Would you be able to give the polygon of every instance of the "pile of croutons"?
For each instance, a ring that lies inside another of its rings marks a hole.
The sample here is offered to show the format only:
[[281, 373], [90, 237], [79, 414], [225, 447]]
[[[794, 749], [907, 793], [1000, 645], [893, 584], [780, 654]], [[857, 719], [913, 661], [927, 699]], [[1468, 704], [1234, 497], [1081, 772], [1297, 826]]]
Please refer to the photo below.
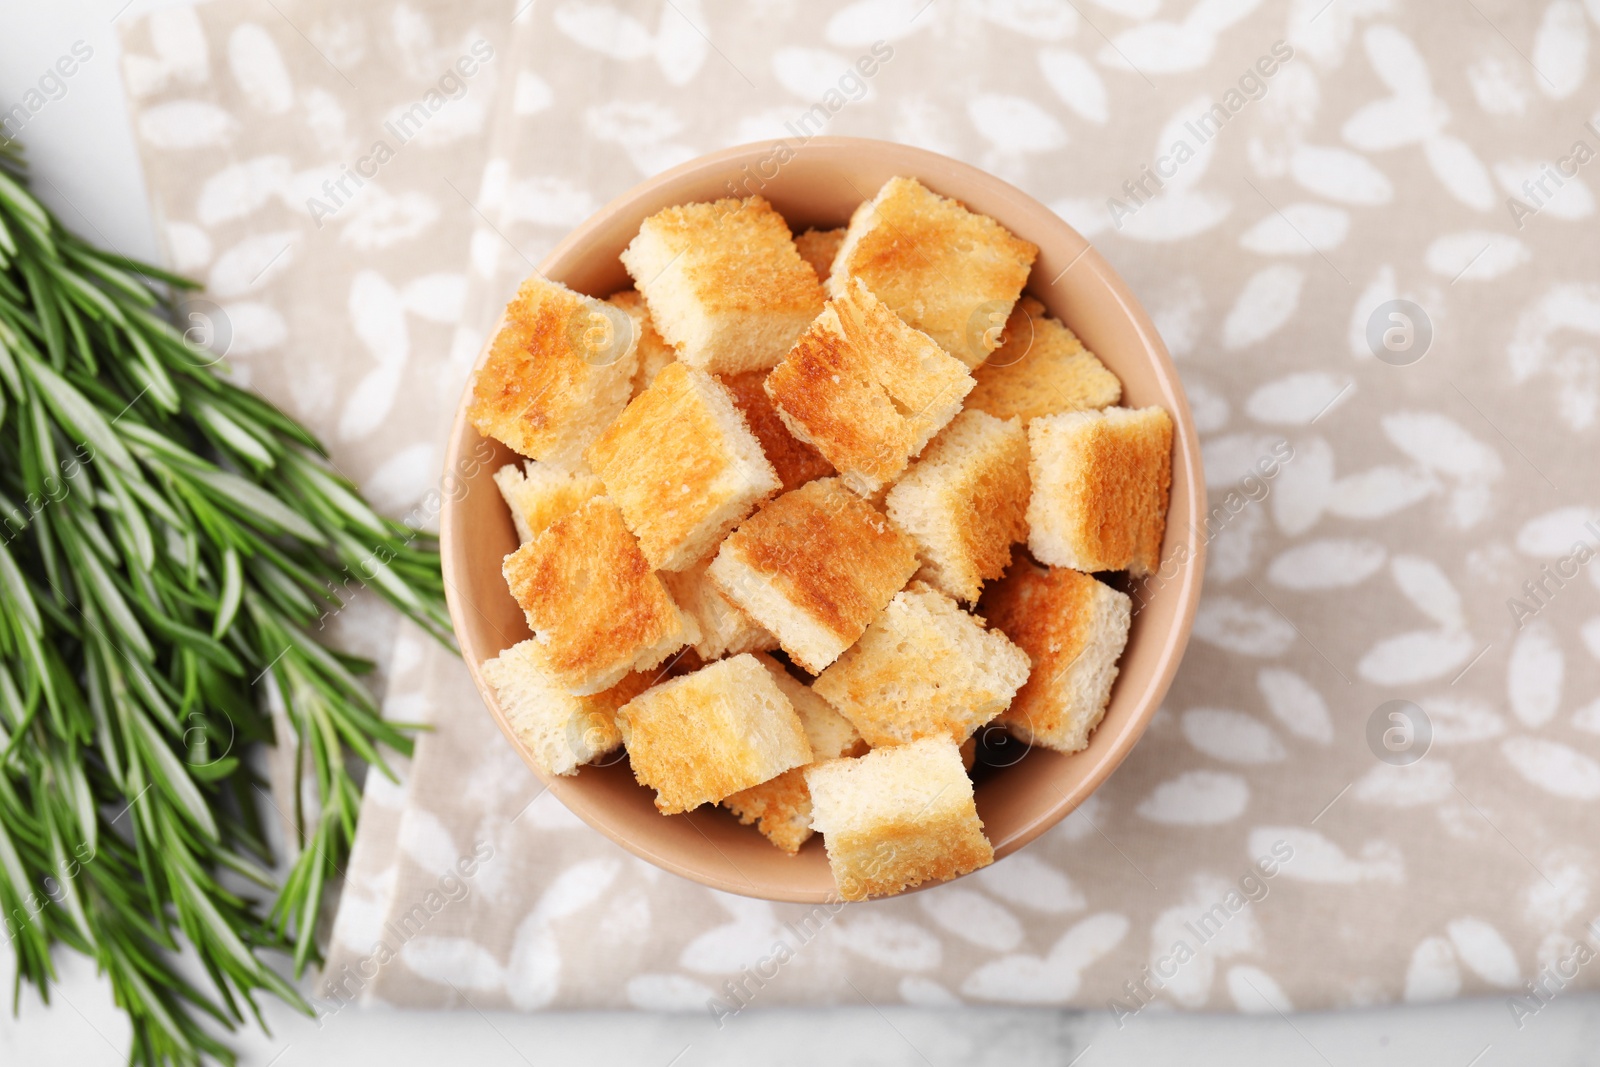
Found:
[[820, 831], [843, 899], [889, 894], [992, 863], [969, 776], [974, 732], [993, 722], [1024, 743], [1068, 753], [1082, 750], [1105, 711], [1130, 626], [1131, 600], [1092, 573], [1151, 574], [1158, 565], [1171, 479], [1172, 420], [1161, 408], [1120, 408], [1121, 382], [1033, 297], [1022, 296], [1037, 247], [910, 178], [893, 178], [839, 230], [792, 232], [761, 196], [671, 207], [647, 218], [620, 258], [636, 287], [599, 301], [536, 275], [521, 285], [473, 385], [472, 423], [527, 459], [495, 474], [522, 543], [502, 569], [534, 635], [482, 666], [507, 721], [545, 773], [564, 776], [625, 746], [633, 773], [666, 815], [718, 803], [791, 854]]

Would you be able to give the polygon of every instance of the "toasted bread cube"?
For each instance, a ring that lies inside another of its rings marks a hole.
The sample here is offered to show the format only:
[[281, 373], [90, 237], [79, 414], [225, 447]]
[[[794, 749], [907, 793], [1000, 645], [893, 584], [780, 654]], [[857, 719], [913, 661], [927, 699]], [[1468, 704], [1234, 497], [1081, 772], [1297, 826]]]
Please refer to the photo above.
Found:
[[506, 464], [494, 474], [494, 480], [510, 510], [521, 543], [532, 540], [553, 522], [570, 514], [588, 500], [604, 493], [603, 483], [592, 474], [570, 472], [529, 460], [521, 468], [514, 464]]
[[637, 781], [657, 790], [656, 807], [666, 815], [687, 811], [706, 803], [714, 803], [811, 761], [812, 755], [800, 717], [766, 668], [749, 654], [716, 662], [694, 673], [675, 678], [646, 691], [618, 710], [617, 719]]
[[928, 737], [944, 737], [958, 745], [1005, 709], [1030, 674], [1030, 657], [998, 631], [984, 628], [982, 619], [962, 611], [954, 601], [924, 583], [916, 582], [897, 594], [863, 636], [817, 678], [812, 688], [854, 724], [866, 741], [874, 747], [906, 743]]
[[778, 477], [725, 387], [713, 376], [680, 363], [670, 363], [589, 448], [586, 455], [653, 568], [676, 571], [687, 567], [711, 553], [729, 530], [780, 488]]
[[740, 608], [724, 597], [706, 575], [711, 559], [705, 559], [680, 572], [660, 572], [660, 576], [682, 612], [693, 619], [700, 633], [700, 639], [694, 643], [693, 650], [706, 662], [742, 653], [777, 649], [778, 641]]
[[1024, 285], [1039, 250], [984, 215], [972, 213], [956, 201], [936, 195], [913, 178], [891, 178], [873, 199], [862, 204], [853, 214], [827, 284], [831, 296], [841, 295], [850, 280], [858, 279], [908, 324], [932, 337], [943, 349], [970, 368], [981, 364], [1000, 340], [995, 327], [1005, 322]]
[[790, 431], [763, 387], [768, 371], [757, 371], [720, 378], [760, 442], [764, 453], [776, 472], [782, 485], [782, 491], [786, 492], [817, 478], [825, 477], [835, 474], [833, 466], [811, 445], [798, 439]]
[[[804, 781], [804, 768], [798, 766], [762, 784], [727, 797], [722, 803], [746, 825], [756, 824], [759, 831], [778, 847], [793, 855], [812, 836], [810, 795]], [[790, 701], [799, 715], [813, 754], [813, 762], [865, 753], [868, 747], [852, 724], [807, 686], [794, 679], [782, 666], [768, 656], [757, 654], [756, 658], [768, 669], [780, 689]]]
[[1022, 296], [1005, 324], [1002, 344], [973, 373], [977, 384], [966, 399], [966, 408], [984, 411], [1001, 419], [1019, 417], [1025, 425], [1036, 417], [1065, 411], [1099, 409], [1119, 403], [1122, 383], [1067, 327], [1047, 313], [1042, 304], [1031, 296]]
[[575, 775], [577, 768], [617, 750], [623, 742], [615, 721], [616, 710], [650, 686], [650, 675], [632, 672], [612, 688], [590, 696], [573, 696], [557, 682], [537, 641], [530, 639], [519, 643], [481, 665], [482, 676], [493, 688], [499, 705], [513, 731], [546, 775]]
[[993, 850], [976, 810], [974, 792], [955, 742], [931, 738], [872, 751], [859, 758], [827, 761], [805, 768], [805, 778], [812, 798], [812, 827], [824, 835], [827, 853], [841, 898], [852, 901], [899, 892], [927, 881], [951, 879], [993, 863]]
[[681, 615], [659, 577], [654, 573], [612, 501], [602, 497], [588, 501], [568, 517], [558, 520], [532, 541], [505, 558], [502, 571], [545, 655], [550, 674], [570, 693], [581, 696], [597, 693], [620, 682], [630, 670], [647, 670], [699, 636], [691, 620]]
[[790, 658], [813, 675], [819, 673], [860, 637], [870, 623], [918, 568], [914, 542], [868, 503], [843, 487], [837, 479], [818, 479], [777, 498], [756, 513], [724, 541], [707, 573], [720, 591], [774, 635]]
[[643, 299], [635, 289], [621, 290], [606, 299], [608, 303], [624, 311], [628, 316], [635, 332], [637, 348], [637, 364], [632, 385], [632, 396], [636, 396], [649, 386], [661, 369], [677, 359], [676, 350], [664, 340], [656, 329]]
[[1090, 733], [1104, 716], [1131, 624], [1131, 598], [1084, 573], [1061, 567], [1042, 568], [1020, 559], [1002, 581], [987, 589], [981, 604], [993, 628], [1003, 632], [1033, 659], [1033, 670], [1028, 680], [996, 722], [1019, 740], [1069, 754], [1086, 748]]
[[854, 491], [867, 497], [899, 476], [930, 439], [954, 417], [974, 383], [966, 368], [925, 335], [907, 326], [858, 281], [842, 288], [766, 380], [765, 387], [794, 436], [815, 446]]
[[1115, 407], [1099, 411], [1068, 412], [1034, 419], [1029, 426], [1031, 496], [1027, 511], [1030, 552], [1041, 562], [1087, 572], [1124, 570], [1137, 577], [1157, 571], [1169, 500], [1173, 427], [1171, 417], [1160, 407], [1133, 409]]
[[1027, 436], [1018, 419], [1003, 421], [983, 412], [967, 410], [959, 414], [888, 493], [885, 505], [890, 518], [916, 540], [923, 564], [917, 576], [951, 596], [969, 603], [977, 601], [984, 581], [999, 577], [1010, 562], [1013, 544], [1027, 539], [1025, 515], [1029, 497]]
[[844, 240], [846, 228], [840, 227], [829, 230], [808, 229], [794, 238], [798, 253], [813, 267], [820, 282], [826, 283], [831, 271], [832, 264]]
[[480, 433], [500, 441], [522, 455], [566, 469], [578, 468], [585, 448], [616, 417], [630, 397], [638, 352], [629, 318], [618, 309], [536, 275], [523, 282], [515, 298], [507, 306], [504, 323], [491, 344], [489, 355], [474, 379], [474, 398], [467, 414]]
[[786, 222], [762, 197], [753, 197], [669, 207], [646, 219], [620, 258], [648, 307], [657, 331], [677, 350], [679, 359], [695, 368], [719, 374], [771, 368], [821, 309], [825, 298], [816, 273], [796, 249]]

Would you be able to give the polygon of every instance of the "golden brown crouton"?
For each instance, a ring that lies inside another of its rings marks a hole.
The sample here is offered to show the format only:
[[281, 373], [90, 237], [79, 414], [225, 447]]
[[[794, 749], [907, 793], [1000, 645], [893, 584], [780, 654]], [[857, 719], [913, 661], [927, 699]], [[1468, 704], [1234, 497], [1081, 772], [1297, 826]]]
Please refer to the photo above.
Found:
[[721, 379], [759, 440], [763, 451], [777, 473], [785, 493], [809, 481], [834, 474], [834, 468], [814, 447], [796, 438], [784, 423], [763, 387], [768, 371], [755, 371], [742, 374], [725, 376]]
[[973, 789], [954, 741], [933, 738], [871, 751], [859, 758], [820, 762], [804, 770], [812, 798], [812, 827], [824, 835], [829, 861], [842, 899], [853, 901], [898, 892], [931, 880], [947, 880], [993, 863], [993, 852], [976, 809]]
[[585, 453], [653, 568], [678, 571], [707, 556], [732, 527], [780, 488], [777, 476], [725, 387], [714, 377], [677, 361], [663, 369], [649, 388], [635, 398]]
[[914, 542], [868, 503], [843, 487], [837, 479], [819, 479], [771, 501], [726, 539], [707, 572], [720, 591], [774, 635], [790, 658], [815, 675], [860, 637], [870, 623], [917, 568]]
[[592, 499], [504, 559], [503, 573], [543, 651], [550, 674], [573, 695], [595, 694], [620, 682], [630, 670], [652, 668], [678, 648], [697, 639], [698, 633], [680, 614], [667, 591], [646, 560], [614, 504], [604, 497]]
[[657, 685], [622, 707], [616, 715], [637, 781], [657, 790], [656, 807], [665, 814], [684, 812], [706, 803], [714, 803], [811, 761], [811, 752], [800, 718], [767, 669], [747, 653], [714, 663], [698, 671]]
[[679, 359], [693, 367], [718, 374], [769, 368], [776, 363], [820, 310], [825, 296], [813, 268], [800, 257], [785, 221], [761, 196], [754, 197], [669, 207], [646, 219], [620, 258], [646, 303], [657, 331], [677, 350]]
[[1019, 420], [1002, 421], [981, 411], [965, 410], [954, 419], [887, 494], [885, 507], [891, 519], [916, 540], [923, 564], [918, 576], [953, 597], [971, 603], [977, 600], [984, 581], [1001, 576], [1010, 561], [1013, 544], [1027, 538], [1025, 514], [1029, 498], [1028, 442]]
[[910, 328], [858, 282], [843, 288], [767, 378], [765, 388], [794, 436], [815, 446], [853, 490], [867, 497], [898, 477], [913, 456], [956, 415], [974, 382], [964, 366], [926, 336]]
[[813, 268], [821, 282], [826, 283], [830, 273], [833, 261], [844, 239], [846, 231], [844, 227], [826, 230], [809, 229], [794, 238], [798, 252]]
[[881, 300], [910, 325], [927, 334], [970, 369], [982, 362], [999, 341], [994, 327], [1004, 323], [1025, 284], [1038, 247], [1015, 236], [989, 217], [973, 213], [956, 201], [938, 196], [912, 178], [891, 178], [873, 199], [864, 203], [854, 212], [828, 282], [830, 295], [841, 295], [850, 279], [860, 279]]
[[1085, 749], [1090, 734], [1104, 715], [1131, 624], [1131, 598], [1089, 576], [1065, 567], [1042, 568], [1020, 559], [1003, 580], [986, 591], [980, 605], [994, 629], [1001, 631], [1033, 658], [1033, 670], [1028, 680], [996, 721], [1022, 741], [1068, 753]]
[[954, 601], [921, 582], [915, 582], [896, 595], [860, 639], [817, 678], [812, 688], [852, 722], [872, 747], [904, 743], [927, 737], [945, 737], [958, 745], [1005, 709], [1029, 675], [1029, 656], [998, 631], [985, 629], [982, 620], [961, 610]]
[[[727, 797], [722, 803], [746, 825], [755, 823], [762, 834], [784, 851], [794, 854], [812, 834], [810, 796], [804, 780], [803, 767], [796, 767], [762, 784]], [[777, 662], [758, 653], [755, 657], [766, 666], [780, 689], [793, 705], [800, 718], [813, 754], [813, 761], [865, 754], [868, 747], [854, 726], [809, 687], [794, 679]]]
[[1138, 409], [1110, 408], [1100, 411], [1068, 412], [1034, 419], [1029, 426], [1031, 496], [1027, 513], [1030, 552], [1041, 562], [1088, 572], [1126, 569], [1136, 578], [1157, 570], [1169, 499], [1173, 426], [1170, 416], [1158, 407]]
[[777, 649], [777, 640], [740, 608], [724, 597], [707, 576], [709, 557], [679, 572], [658, 572], [682, 613], [693, 619], [701, 635], [692, 648], [704, 662], [741, 653]]
[[565, 471], [530, 460], [522, 466], [508, 464], [495, 473], [494, 480], [510, 510], [520, 541], [525, 543], [533, 539], [553, 522], [570, 514], [588, 500], [604, 493], [604, 486], [595, 475]]
[[1004, 328], [1004, 342], [973, 372], [977, 385], [967, 397], [966, 408], [984, 411], [1001, 419], [1019, 417], [1025, 426], [1035, 417], [1073, 410], [1100, 409], [1117, 403], [1121, 397], [1121, 382], [1060, 321], [1048, 315], [1040, 301], [1025, 295], [1019, 300]]
[[524, 282], [507, 308], [503, 326], [492, 341], [488, 357], [475, 378], [469, 417], [480, 433], [501, 441], [520, 454], [570, 470], [580, 464], [583, 450], [620, 411], [630, 395], [638, 355], [629, 318], [620, 310], [536, 275]]
[[494, 689], [497, 701], [512, 730], [544, 772], [551, 775], [572, 775], [580, 765], [591, 763], [621, 747], [622, 737], [615, 724], [615, 711], [649, 686], [650, 675], [631, 672], [613, 687], [591, 696], [573, 696], [552, 675], [537, 640], [522, 641], [481, 666], [483, 677]]
[[642, 298], [636, 290], [629, 289], [620, 291], [607, 298], [607, 302], [624, 311], [631, 319], [637, 339], [637, 365], [632, 384], [632, 395], [636, 396], [651, 384], [661, 369], [676, 359], [676, 350], [664, 340], [656, 329]]

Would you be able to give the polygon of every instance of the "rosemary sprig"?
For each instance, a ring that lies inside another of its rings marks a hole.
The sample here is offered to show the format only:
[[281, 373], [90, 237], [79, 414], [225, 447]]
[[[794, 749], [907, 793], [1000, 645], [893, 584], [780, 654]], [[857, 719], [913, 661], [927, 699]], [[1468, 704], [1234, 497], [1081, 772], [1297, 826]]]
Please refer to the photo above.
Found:
[[[230, 383], [172, 324], [166, 294], [192, 285], [159, 269], [99, 250], [71, 234], [28, 190], [14, 146], [0, 142], [0, 846], [0, 925], [17, 956], [17, 991], [29, 982], [48, 1000], [54, 945], [62, 943], [95, 958], [133, 1024], [132, 1061], [145, 1064], [233, 1063], [233, 1054], [201, 1025], [206, 1018], [231, 1029], [253, 1015], [263, 991], [306, 1011], [310, 1005], [263, 958], [269, 950], [290, 954], [296, 976], [316, 957], [315, 933], [324, 893], [349, 852], [359, 803], [358, 761], [389, 774], [382, 750], [410, 752], [405, 730], [385, 720], [359, 675], [371, 666], [323, 646], [316, 633], [355, 587], [367, 586], [449, 644], [436, 545], [416, 530], [376, 514], [331, 464], [313, 436], [270, 404]], [[291, 868], [280, 887], [268, 872], [275, 862], [258, 810], [270, 798], [245, 756], [276, 736], [272, 706], [278, 706], [298, 750]], [[171, 954], [191, 948], [207, 974], [204, 989], [183, 979]], [[252, 883], [275, 897], [265, 911], [239, 887]]]

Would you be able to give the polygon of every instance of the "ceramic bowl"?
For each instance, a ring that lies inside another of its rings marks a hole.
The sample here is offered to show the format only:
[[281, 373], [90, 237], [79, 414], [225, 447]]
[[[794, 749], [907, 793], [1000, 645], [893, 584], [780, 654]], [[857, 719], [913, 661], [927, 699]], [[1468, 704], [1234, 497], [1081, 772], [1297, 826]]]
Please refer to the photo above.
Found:
[[[1160, 576], [1141, 589], [1129, 639], [1107, 713], [1084, 751], [1068, 756], [1038, 748], [1007, 766], [975, 769], [976, 804], [999, 863], [1072, 812], [1112, 773], [1138, 741], [1174, 677], [1188, 639], [1202, 583], [1204, 486], [1197, 433], [1176, 370], [1151, 320], [1126, 284], [1082, 236], [1042, 204], [1000, 179], [969, 165], [912, 147], [863, 139], [820, 137], [779, 152], [775, 142], [739, 146], [702, 157], [657, 175], [609, 203], [560, 242], [538, 267], [543, 275], [598, 298], [631, 285], [618, 256], [645, 218], [664, 207], [758, 191], [799, 231], [845, 225], [854, 208], [894, 175], [913, 176], [938, 193], [957, 199], [1040, 247], [1026, 289], [1075, 332], [1122, 381], [1126, 406], [1161, 405], [1175, 422], [1171, 499]], [[549, 790], [580, 818], [634, 854], [666, 870], [728, 892], [779, 901], [826, 902], [836, 893], [820, 836], [791, 858], [717, 806], [665, 818], [654, 809], [652, 791], [636, 783], [623, 755], [614, 762], [548, 780]], [[495, 469], [518, 458], [502, 445], [482, 438], [465, 417], [470, 387], [451, 430], [445, 467], [458, 480], [441, 511], [441, 542], [450, 611], [464, 659], [507, 742], [522, 751], [478, 666], [530, 634], [501, 574], [502, 558], [518, 546], [511, 518], [491, 478]]]

